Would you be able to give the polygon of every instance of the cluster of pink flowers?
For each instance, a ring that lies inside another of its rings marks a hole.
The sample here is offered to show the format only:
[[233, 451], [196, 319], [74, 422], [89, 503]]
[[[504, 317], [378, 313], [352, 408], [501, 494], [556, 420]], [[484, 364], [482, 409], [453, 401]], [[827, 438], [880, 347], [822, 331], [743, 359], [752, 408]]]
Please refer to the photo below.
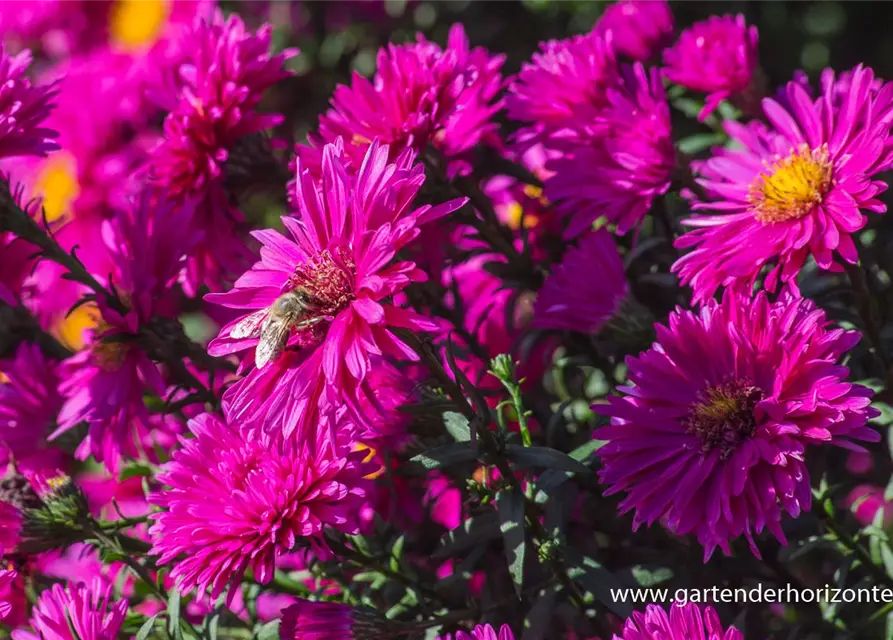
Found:
[[[786, 546], [788, 521], [812, 509], [816, 457], [842, 449], [870, 459], [881, 434], [869, 423], [882, 415], [866, 377], [892, 378], [870, 285], [890, 282], [885, 268], [862, 270], [861, 233], [884, 210], [885, 172], [893, 167], [893, 88], [864, 64], [841, 74], [826, 69], [817, 89], [800, 73], [769, 98], [758, 65], [758, 31], [740, 16], [714, 16], [679, 31], [666, 1], [612, 3], [588, 33], [543, 43], [512, 77], [502, 72], [506, 57], [473, 45], [462, 24], [452, 25], [442, 46], [423, 37], [379, 49], [371, 79], [355, 72], [304, 136], [282, 97], [298, 83], [297, 49], [279, 46], [307, 25], [267, 5], [229, 15], [210, 1], [41, 2], [0, 7], [0, 460], [0, 630], [16, 640], [112, 640], [126, 634], [149, 638], [164, 625], [277, 625], [282, 640], [365, 640], [433, 628], [441, 640], [516, 640], [523, 625], [512, 599], [534, 605], [530, 576], [549, 577], [542, 607], [559, 597], [581, 610], [546, 617], [556, 638], [592, 637], [591, 618], [614, 640], [742, 640], [711, 606], [689, 603], [621, 611], [585, 578], [630, 569], [600, 555], [636, 545], [592, 532], [587, 500], [631, 517], [631, 531], [658, 524], [662, 543], [733, 555], [736, 542], [760, 559], [764, 531]], [[862, 525], [890, 524], [888, 492], [872, 476], [841, 501]], [[687, 93], [691, 127], [711, 127], [725, 142], [690, 159], [674, 130], [674, 101]], [[810, 299], [805, 275], [838, 290], [846, 270], [861, 318]], [[250, 197], [263, 190], [275, 202], [259, 212]], [[588, 465], [599, 467], [587, 484], [570, 480]], [[832, 541], [861, 546], [861, 538], [836, 534]], [[872, 339], [860, 348], [859, 320]], [[872, 554], [848, 548], [864, 564]], [[592, 590], [598, 605], [574, 592]]]

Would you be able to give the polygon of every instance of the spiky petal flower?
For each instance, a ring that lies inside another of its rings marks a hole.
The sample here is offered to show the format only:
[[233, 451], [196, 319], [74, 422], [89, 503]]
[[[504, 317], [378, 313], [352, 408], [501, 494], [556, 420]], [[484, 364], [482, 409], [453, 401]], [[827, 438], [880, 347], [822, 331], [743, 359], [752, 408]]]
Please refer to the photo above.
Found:
[[454, 24], [450, 30], [446, 48], [442, 48], [419, 35], [416, 43], [401, 45], [390, 44], [377, 54], [377, 75], [371, 81], [355, 73], [350, 86], [341, 85], [336, 88], [331, 101], [331, 109], [320, 118], [318, 134], [309, 136], [313, 148], [297, 147], [306, 165], [313, 164], [312, 156], [318, 157], [323, 145], [343, 137], [348, 155], [355, 168], [360, 165], [371, 142], [376, 139], [390, 147], [393, 159], [407, 147], [421, 153], [428, 144], [438, 149], [450, 160], [450, 171], [463, 171], [469, 167], [460, 157], [482, 141], [494, 136], [497, 127], [492, 118], [503, 106], [497, 95], [504, 85], [500, 70], [506, 56], [492, 56], [483, 48], [471, 48], [462, 24]]
[[[478, 625], [468, 633], [461, 631], [456, 633], [455, 640], [515, 640], [515, 637], [508, 625], [503, 625], [498, 631], [488, 624]], [[443, 640], [453, 640], [452, 634], [448, 634], [440, 639]]]
[[176, 304], [172, 286], [182, 265], [182, 257], [196, 241], [189, 231], [188, 214], [165, 201], [154, 190], [146, 190], [130, 209], [122, 213], [114, 220], [103, 222], [102, 234], [116, 269], [111, 278], [125, 308], [116, 308], [103, 298], [97, 299], [98, 316], [95, 328], [89, 329], [89, 347], [66, 359], [60, 367], [60, 391], [66, 399], [58, 417], [59, 428], [50, 437], [56, 437], [84, 422], [89, 424], [89, 432], [77, 450], [78, 458], [85, 459], [91, 455], [114, 471], [122, 455], [139, 457], [142, 443], [153, 428], [143, 397], [146, 390], [162, 397], [166, 386], [158, 368], [133, 341], [140, 328], [156, 315], [171, 318], [176, 317]]
[[595, 437], [608, 443], [598, 451], [603, 463], [600, 478], [610, 493], [627, 492], [620, 506], [622, 512], [634, 511], [634, 527], [662, 520], [677, 534], [695, 533], [708, 558], [717, 546], [729, 554], [729, 541], [744, 535], [755, 555], [759, 555], [752, 537], [766, 528], [784, 544], [785, 540], [780, 524], [783, 511], [795, 517], [810, 507], [811, 489], [805, 460], [808, 446], [830, 444], [862, 451], [853, 441], [878, 441], [880, 435], [865, 423], [879, 413], [870, 406], [871, 390], [845, 381], [849, 370], [837, 363], [860, 339], [857, 332], [831, 328], [824, 312], [809, 301], [784, 292], [778, 302], [770, 303], [764, 291], [752, 298], [728, 290], [720, 304], [710, 299], [699, 313], [679, 309], [670, 316], [668, 326], [657, 325], [657, 343], [638, 357], [628, 357], [630, 386], [622, 388], [624, 395], [610, 398], [610, 404], [594, 404], [594, 410], [612, 417], [612, 425], [596, 430]]
[[113, 601], [113, 584], [104, 584], [100, 578], [95, 578], [89, 585], [82, 583], [64, 586], [57, 583], [42, 593], [32, 613], [30, 624], [33, 631], [17, 630], [12, 633], [13, 640], [116, 640], [124, 622], [128, 606], [126, 600]]
[[[0, 594], [8, 592], [13, 586], [13, 584], [18, 575], [15, 571], [5, 570], [0, 570]], [[0, 598], [0, 621], [5, 620], [13, 610], [12, 604], [4, 599]]]
[[716, 612], [712, 607], [691, 602], [671, 604], [669, 616], [664, 609], [657, 605], [649, 605], [644, 612], [634, 612], [624, 625], [621, 635], [614, 635], [612, 640], [687, 640], [695, 638], [709, 640], [744, 640], [743, 634], [733, 626], [724, 629]]
[[171, 488], [152, 494], [150, 501], [166, 510], [152, 515], [153, 552], [161, 564], [174, 564], [171, 574], [184, 593], [196, 587], [201, 594], [208, 588], [214, 600], [232, 580], [238, 581], [249, 567], [259, 582], [266, 583], [272, 578], [276, 557], [295, 548], [300, 543], [317, 545], [324, 525], [349, 533], [359, 532], [358, 513], [365, 497], [364, 476], [374, 471], [374, 466], [363, 463], [366, 452], [331, 449], [317, 455], [298, 440], [260, 434], [250, 436], [208, 413], [188, 422], [194, 438], [185, 439], [159, 476], [159, 482]]
[[618, 65], [612, 45], [612, 33], [603, 34], [597, 31], [563, 40], [553, 40], [540, 44], [540, 52], [533, 55], [532, 62], [522, 65], [521, 71], [511, 83], [506, 100], [506, 110], [510, 118], [528, 124], [522, 131], [522, 138], [546, 139], [567, 127], [569, 120], [591, 121], [595, 114], [608, 104], [606, 89], [615, 85], [619, 77]]
[[725, 100], [750, 88], [758, 62], [758, 33], [756, 27], [747, 25], [743, 15], [713, 16], [684, 30], [676, 44], [664, 53], [665, 75], [672, 82], [697, 91], [707, 93], [705, 104], [698, 118], [703, 121]]
[[695, 215], [683, 223], [696, 229], [677, 239], [677, 247], [694, 249], [672, 265], [683, 283], [693, 287], [696, 301], [710, 297], [721, 285], [751, 287], [765, 266], [772, 264], [763, 285], [773, 291], [781, 281], [796, 287], [796, 276], [810, 254], [821, 269], [839, 270], [839, 260], [854, 263], [859, 259], [852, 236], [868, 222], [861, 209], [883, 214], [887, 206], [877, 197], [888, 185], [873, 178], [893, 164], [890, 127], [886, 119], [879, 120], [872, 70], [856, 67], [845, 98], [841, 99], [828, 92], [813, 101], [798, 82], [790, 82], [786, 88], [787, 107], [772, 99], [764, 99], [763, 108], [770, 126], [755, 122], [745, 125], [727, 121], [726, 129], [739, 148], [715, 149], [713, 158], [693, 164], [704, 193], [694, 201]]
[[152, 175], [175, 202], [193, 201], [195, 208], [194, 226], [204, 235], [188, 264], [185, 283], [190, 294], [204, 283], [218, 289], [223, 282], [243, 268], [248, 258], [243, 239], [236, 233], [243, 220], [242, 214], [231, 205], [225, 186], [227, 164], [232, 158], [239, 141], [278, 124], [283, 120], [282, 114], [259, 114], [257, 107], [266, 89], [289, 75], [283, 68], [284, 61], [297, 54], [297, 50], [288, 49], [275, 56], [270, 54], [272, 27], [266, 24], [255, 33], [249, 32], [238, 14], [231, 14], [225, 21], [219, 11], [212, 20], [198, 20], [191, 31], [182, 36], [189, 43], [188, 54], [179, 67], [178, 79], [182, 85], [158, 94], [158, 101], [171, 110], [164, 123], [164, 139], [154, 151], [151, 166]]
[[342, 142], [323, 148], [322, 178], [318, 183], [298, 160], [298, 201], [300, 218], [282, 218], [289, 237], [269, 229], [252, 233], [262, 244], [259, 263], [239, 278], [230, 292], [206, 296], [207, 300], [249, 313], [226, 325], [208, 347], [213, 356], [249, 350], [244, 366], [254, 365], [260, 331], [249, 335], [242, 332], [246, 318], [265, 318], [280, 296], [301, 294], [312, 303], [312, 309], [302, 315], [302, 323], [286, 323], [284, 352], [250, 373], [227, 390], [224, 400], [228, 417], [247, 426], [261, 426], [290, 435], [299, 429], [299, 440], [314, 442], [318, 407], [326, 394], [357, 411], [361, 396], [369, 396], [365, 383], [373, 356], [394, 356], [401, 359], [417, 359], [413, 351], [395, 335], [393, 329], [432, 330], [436, 325], [410, 310], [399, 307], [388, 300], [412, 282], [424, 279], [424, 273], [409, 261], [394, 262], [396, 253], [418, 235], [420, 225], [457, 209], [463, 200], [411, 210], [412, 203], [424, 180], [424, 171], [408, 149], [392, 164], [388, 162], [389, 147], [373, 142], [357, 172], [349, 172]]
[[0, 158], [14, 156], [30, 155], [43, 156], [59, 147], [53, 140], [57, 135], [54, 131], [40, 126], [41, 122], [49, 115], [53, 106], [51, 102], [56, 92], [53, 85], [43, 87], [33, 86], [25, 73], [32, 60], [30, 51], [25, 50], [15, 55], [9, 55], [0, 45]]
[[674, 23], [672, 13], [666, 0], [621, 0], [608, 6], [598, 21], [595, 29], [603, 33], [611, 30], [615, 52], [633, 60], [646, 62], [657, 56], [671, 41], [674, 30]]
[[556, 203], [556, 209], [570, 220], [564, 234], [571, 238], [591, 228], [594, 221], [603, 216], [610, 222], [616, 224], [618, 233], [625, 233], [638, 225], [656, 198], [667, 192], [675, 165], [675, 153], [671, 130], [670, 111], [664, 87], [657, 69], [647, 70], [638, 62], [634, 67], [625, 69], [619, 84], [605, 90], [606, 105], [590, 120], [588, 115], [573, 118], [566, 123], [573, 133], [564, 136], [553, 145], [564, 154], [548, 164], [548, 169], [555, 174], [546, 181], [545, 195]]
[[387, 637], [391, 635], [387, 633], [389, 624], [385, 619], [379, 617], [373, 612], [336, 603], [300, 600], [283, 611], [280, 632], [280, 640], [364, 640], [368, 638]]
[[603, 229], [583, 237], [579, 245], [568, 250], [561, 263], [552, 272], [537, 295], [532, 324], [536, 328], [595, 333], [613, 316], [628, 293], [623, 264], [612, 235]]

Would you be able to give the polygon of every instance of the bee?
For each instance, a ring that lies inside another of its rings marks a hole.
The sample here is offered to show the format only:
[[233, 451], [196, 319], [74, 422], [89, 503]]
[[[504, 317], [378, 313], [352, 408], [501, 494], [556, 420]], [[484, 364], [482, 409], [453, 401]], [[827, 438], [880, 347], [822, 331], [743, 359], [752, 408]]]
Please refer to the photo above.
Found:
[[324, 320], [326, 316], [313, 316], [322, 309], [322, 304], [313, 296], [299, 287], [280, 296], [271, 306], [248, 315], [233, 327], [230, 336], [236, 339], [259, 338], [255, 353], [256, 366], [261, 369], [281, 354], [293, 329], [303, 329]]

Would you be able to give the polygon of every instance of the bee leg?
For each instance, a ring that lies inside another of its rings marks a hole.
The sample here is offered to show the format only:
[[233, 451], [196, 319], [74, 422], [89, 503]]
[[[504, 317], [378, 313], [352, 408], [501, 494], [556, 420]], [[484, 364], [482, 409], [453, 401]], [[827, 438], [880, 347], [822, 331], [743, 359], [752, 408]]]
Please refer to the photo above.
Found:
[[324, 317], [315, 317], [300, 322], [295, 325], [296, 328], [301, 329], [306, 328], [323, 321], [327, 318]]

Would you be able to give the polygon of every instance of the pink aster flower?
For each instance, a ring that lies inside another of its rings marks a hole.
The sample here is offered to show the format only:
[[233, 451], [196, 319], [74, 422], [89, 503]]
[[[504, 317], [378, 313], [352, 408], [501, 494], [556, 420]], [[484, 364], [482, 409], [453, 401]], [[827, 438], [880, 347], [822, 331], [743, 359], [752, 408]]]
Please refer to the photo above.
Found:
[[[149, 145], [154, 143], [154, 133], [147, 132], [145, 118], [136, 117], [143, 99], [138, 85], [130, 77], [131, 66], [127, 57], [103, 50], [87, 56], [81, 56], [51, 68], [52, 76], [59, 78], [56, 106], [46, 121], [46, 126], [58, 132], [59, 150], [43, 158], [31, 158], [5, 163], [14, 179], [26, 185], [28, 198], [39, 202], [48, 222], [52, 223], [54, 231], [72, 222], [79, 222], [78, 228], [68, 230], [60, 242], [69, 241], [79, 245], [80, 256], [89, 256], [100, 241], [98, 232], [99, 221], [112, 217], [117, 209], [126, 207], [129, 198], [138, 191], [137, 171], [147, 158]], [[85, 109], [84, 104], [104, 104], [109, 108]]]
[[280, 628], [280, 639], [285, 640], [364, 640], [368, 638], [383, 636], [383, 626], [380, 619], [370, 612], [343, 604], [324, 602], [313, 602], [299, 599], [295, 604], [284, 610]]
[[578, 246], [569, 249], [560, 264], [554, 268], [537, 295], [532, 323], [533, 328], [573, 331], [594, 334], [615, 314], [628, 292], [623, 264], [612, 235], [603, 229], [583, 237]]
[[60, 368], [60, 392], [66, 398], [58, 417], [58, 428], [50, 437], [56, 437], [86, 421], [90, 431], [77, 449], [77, 457], [84, 459], [91, 455], [115, 472], [121, 455], [139, 458], [144, 444], [151, 444], [151, 433], [154, 426], [144, 402], [143, 395], [147, 390], [160, 397], [164, 394], [165, 382], [158, 368], [132, 340], [141, 326], [157, 315], [171, 318], [176, 316], [176, 299], [172, 288], [182, 264], [182, 256], [194, 242], [188, 231], [184, 233], [183, 211], [160, 199], [160, 194], [147, 189], [128, 211], [122, 212], [114, 221], [104, 221], [102, 233], [116, 270], [101, 280], [111, 279], [126, 308], [124, 312], [113, 307], [103, 298], [97, 300], [99, 318], [94, 327], [88, 330], [88, 347], [65, 360]]
[[[13, 586], [13, 583], [19, 575], [14, 571], [4, 570], [0, 570], [0, 594], [8, 592]], [[0, 598], [0, 621], [4, 620], [12, 613], [13, 607], [11, 603], [4, 599]]]
[[207, 300], [248, 313], [225, 326], [208, 347], [213, 356], [250, 350], [242, 366], [256, 365], [248, 374], [227, 390], [224, 400], [228, 417], [243, 424], [281, 431], [288, 437], [298, 429], [299, 441], [314, 441], [318, 407], [328, 393], [339, 405], [345, 403], [357, 413], [359, 398], [369, 395], [366, 383], [373, 355], [415, 360], [417, 356], [393, 331], [396, 327], [425, 332], [436, 326], [413, 311], [397, 306], [388, 300], [412, 282], [424, 279], [424, 273], [409, 261], [394, 261], [396, 253], [416, 237], [420, 225], [458, 209], [463, 200], [411, 210], [412, 203], [425, 179], [423, 167], [413, 163], [413, 153], [407, 149], [390, 165], [388, 145], [372, 144], [357, 172], [349, 174], [341, 141], [323, 149], [322, 178], [317, 183], [298, 160], [298, 201], [300, 218], [282, 218], [289, 237], [269, 229], [252, 233], [262, 244], [259, 263], [239, 278], [230, 292], [207, 295]]
[[716, 612], [711, 606], [702, 606], [691, 602], [671, 604], [669, 615], [659, 605], [649, 605], [644, 612], [634, 612], [624, 625], [621, 635], [614, 635], [612, 640], [687, 640], [695, 638], [709, 640], [744, 640], [743, 634], [733, 626], [724, 629]]
[[673, 40], [674, 24], [672, 13], [666, 0], [621, 0], [608, 6], [597, 22], [596, 29], [601, 32], [611, 31], [615, 50], [620, 54], [637, 61], [649, 61], [658, 55]]
[[7, 464], [13, 455], [18, 465], [28, 469], [32, 456], [39, 465], [55, 457], [51, 452], [47, 458], [46, 443], [47, 438], [63, 400], [57, 390], [58, 379], [56, 363], [45, 357], [37, 345], [22, 343], [16, 351], [13, 359], [0, 362], [0, 465]]
[[54, 131], [40, 126], [50, 113], [54, 105], [51, 102], [56, 92], [53, 85], [41, 87], [32, 85], [25, 73], [32, 60], [30, 51], [25, 50], [11, 57], [0, 45], [0, 158], [13, 156], [32, 155], [43, 156], [59, 147], [54, 140], [57, 135]]
[[331, 109], [321, 117], [318, 134], [308, 137], [312, 148], [298, 147], [297, 151], [306, 164], [317, 164], [321, 147], [341, 137], [345, 140], [347, 153], [354, 167], [360, 165], [371, 142], [376, 139], [390, 147], [393, 159], [407, 147], [421, 153], [430, 143], [452, 161], [449, 166], [451, 171], [464, 171], [470, 167], [459, 158], [477, 145], [493, 137], [497, 129], [492, 117], [503, 107], [497, 96], [504, 84], [500, 70], [506, 56], [492, 56], [483, 48], [471, 48], [462, 24], [454, 24], [450, 30], [446, 49], [418, 35], [416, 43], [401, 45], [390, 44], [378, 52], [376, 76], [371, 81], [355, 73], [350, 86], [341, 85], [336, 88], [331, 101]]
[[8, 502], [4, 501], [0, 501], [0, 555], [13, 552], [21, 541], [22, 514], [19, 508]]
[[82, 583], [64, 586], [57, 583], [42, 593], [32, 613], [30, 624], [33, 631], [17, 630], [12, 633], [13, 640], [116, 640], [124, 622], [128, 607], [127, 600], [113, 601], [113, 587], [109, 584], [103, 585], [100, 580], [94, 579], [89, 585]]
[[836, 109], [828, 92], [813, 101], [798, 82], [787, 84], [787, 109], [773, 99], [764, 99], [763, 108], [770, 125], [726, 123], [726, 130], [741, 149], [715, 149], [713, 157], [695, 166], [704, 195], [696, 197], [693, 207], [697, 214], [683, 223], [696, 228], [677, 240], [677, 247], [694, 249], [672, 265], [683, 283], [692, 286], [696, 301], [709, 297], [722, 285], [752, 286], [765, 266], [772, 265], [763, 285], [772, 292], [781, 280], [796, 288], [796, 276], [810, 254], [821, 269], [840, 270], [839, 259], [854, 264], [859, 258], [851, 235], [863, 228], [867, 221], [861, 209], [883, 214], [887, 207], [876, 197], [886, 189], [886, 183], [872, 178], [890, 167], [892, 159], [890, 126], [885, 120], [877, 121], [872, 70], [856, 67], [847, 97]]
[[649, 210], [655, 199], [668, 191], [675, 166], [675, 152], [671, 133], [670, 110], [663, 84], [656, 68], [648, 72], [638, 62], [634, 67], [626, 69], [618, 86], [605, 90], [607, 105], [591, 120], [574, 118], [569, 124], [576, 132], [555, 145], [565, 153], [547, 165], [554, 175], [546, 181], [545, 195], [556, 203], [556, 209], [569, 218], [566, 237], [573, 237], [591, 228], [594, 221], [603, 216], [616, 225], [618, 233], [622, 234], [637, 226]]
[[363, 462], [366, 453], [332, 449], [316, 455], [299, 441], [261, 434], [249, 435], [207, 413], [188, 423], [194, 438], [181, 439], [181, 446], [159, 476], [159, 481], [171, 488], [151, 495], [150, 501], [166, 509], [152, 515], [153, 552], [161, 564], [174, 564], [171, 575], [184, 593], [196, 587], [201, 594], [210, 588], [211, 599], [217, 598], [232, 580], [238, 581], [249, 567], [259, 582], [267, 583], [272, 577], [277, 557], [294, 549], [301, 542], [317, 546], [324, 527], [332, 527], [350, 534], [359, 532], [358, 511], [365, 498], [364, 477], [375, 469]]
[[[515, 637], [508, 625], [503, 625], [498, 631], [488, 624], [477, 625], [477, 626], [468, 633], [462, 631], [455, 633], [455, 640], [515, 640]], [[441, 636], [441, 640], [453, 640], [452, 633], [445, 636]]]
[[885, 488], [880, 486], [862, 484], [855, 487], [847, 496], [844, 505], [852, 511], [856, 520], [863, 526], [872, 525], [878, 513], [882, 513], [882, 526], [886, 528], [893, 524], [893, 503], [885, 499]]
[[194, 227], [202, 233], [201, 241], [190, 257], [185, 274], [186, 291], [192, 295], [202, 283], [217, 288], [245, 267], [250, 257], [239, 231], [244, 222], [241, 212], [231, 205], [225, 184], [227, 163], [235, 158], [237, 142], [283, 122], [282, 114], [262, 114], [256, 109], [265, 91], [290, 74], [283, 69], [284, 62], [298, 53], [290, 48], [274, 56], [270, 54], [272, 28], [268, 23], [255, 33], [249, 32], [237, 13], [224, 20], [218, 12], [212, 21], [198, 20], [192, 30], [181, 36], [189, 44], [176, 76], [180, 84], [155, 94], [157, 99], [171, 111], [164, 123], [164, 139], [153, 152], [151, 174], [175, 202], [193, 201], [195, 209]]
[[522, 131], [522, 137], [535, 139], [551, 136], [566, 128], [570, 119], [589, 120], [608, 104], [607, 89], [617, 83], [619, 76], [618, 64], [612, 45], [612, 33], [603, 34], [597, 31], [563, 40], [553, 40], [540, 44], [540, 52], [533, 55], [532, 62], [523, 64], [520, 72], [511, 83], [506, 100], [506, 110], [510, 118], [531, 125]]
[[780, 524], [783, 511], [794, 517], [810, 507], [811, 493], [805, 458], [810, 445], [831, 444], [853, 450], [865, 450], [852, 441], [879, 441], [879, 434], [865, 423], [880, 413], [870, 407], [871, 390], [845, 381], [849, 370], [838, 363], [860, 338], [857, 332], [831, 328], [824, 312], [809, 301], [784, 292], [778, 302], [770, 303], [764, 291], [752, 298], [728, 290], [720, 304], [710, 299], [699, 313], [679, 309], [670, 316], [668, 326], [657, 325], [657, 343], [638, 357], [628, 357], [630, 386], [622, 388], [624, 395], [610, 398], [610, 404], [594, 404], [594, 410], [612, 417], [612, 425], [596, 430], [595, 437], [608, 443], [598, 451], [603, 463], [599, 476], [610, 493], [627, 492], [620, 506], [622, 513], [634, 510], [634, 527], [662, 520], [676, 534], [694, 533], [705, 550], [705, 562], [717, 546], [729, 554], [729, 541], [744, 535], [755, 555], [759, 554], [752, 538], [766, 527], [781, 543], [786, 543]]
[[707, 93], [705, 104], [698, 119], [703, 122], [723, 101], [749, 90], [758, 62], [758, 33], [756, 27], [746, 25], [743, 15], [713, 16], [684, 30], [676, 44], [664, 52], [665, 74], [670, 81], [696, 91]]
[[11, 306], [16, 306], [21, 298], [24, 284], [28, 274], [34, 266], [32, 258], [36, 252], [36, 247], [20, 239], [10, 232], [0, 232], [0, 301]]

